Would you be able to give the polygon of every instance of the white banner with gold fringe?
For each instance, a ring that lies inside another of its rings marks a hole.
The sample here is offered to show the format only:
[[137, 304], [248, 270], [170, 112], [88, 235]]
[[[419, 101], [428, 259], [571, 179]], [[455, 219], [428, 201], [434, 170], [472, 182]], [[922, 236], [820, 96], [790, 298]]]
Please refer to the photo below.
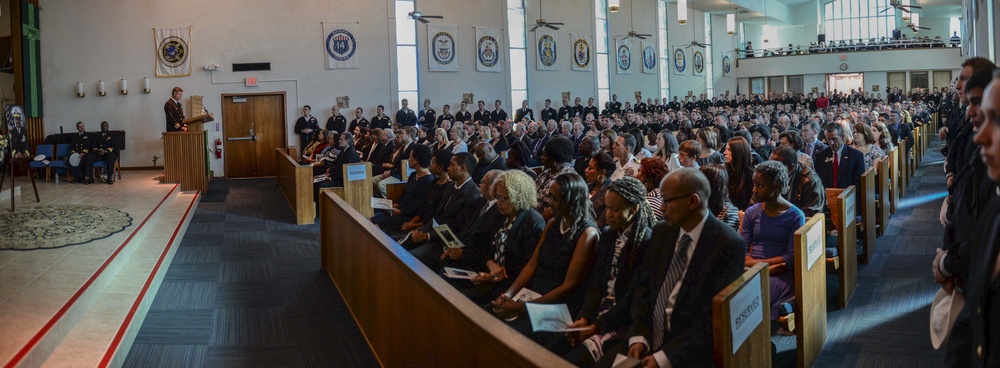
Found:
[[171, 28], [154, 28], [154, 33], [156, 49], [156, 77], [179, 77], [191, 75], [192, 70], [191, 57], [191, 42], [192, 26], [187, 27]]

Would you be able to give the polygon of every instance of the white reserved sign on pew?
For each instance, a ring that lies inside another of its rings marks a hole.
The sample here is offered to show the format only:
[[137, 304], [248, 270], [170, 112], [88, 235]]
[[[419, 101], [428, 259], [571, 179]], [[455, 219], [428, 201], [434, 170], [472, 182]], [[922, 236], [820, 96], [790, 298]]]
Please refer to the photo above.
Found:
[[763, 320], [763, 314], [760, 278], [759, 273], [750, 281], [731, 299], [729, 304], [732, 339], [733, 354], [735, 354], [741, 346], [754, 330]]
[[825, 252], [825, 247], [823, 246], [825, 237], [822, 224], [816, 224], [810, 228], [810, 229], [806, 234], [807, 260], [807, 270], [811, 269], [818, 259], [822, 257]]
[[366, 166], [362, 164], [363, 165], [353, 165], [347, 167], [347, 176], [346, 181], [366, 180]]

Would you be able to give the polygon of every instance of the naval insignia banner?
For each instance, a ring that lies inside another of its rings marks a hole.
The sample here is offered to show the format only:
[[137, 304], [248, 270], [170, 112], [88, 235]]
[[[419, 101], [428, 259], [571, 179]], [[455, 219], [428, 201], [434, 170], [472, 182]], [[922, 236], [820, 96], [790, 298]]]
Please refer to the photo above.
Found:
[[477, 27], [476, 31], [477, 71], [486, 72], [501, 72], [501, 50], [499, 41], [501, 38], [501, 33], [500, 29], [482, 28]]
[[649, 74], [655, 74], [657, 70], [657, 56], [656, 52], [655, 43], [651, 42], [641, 41], [642, 57], [642, 73]]
[[694, 75], [699, 76], [703, 76], [705, 73], [705, 64], [704, 51], [696, 49], [693, 54], [692, 59], [692, 68]]
[[558, 34], [546, 31], [538, 30], [536, 33], [537, 41], [536, 45], [537, 49], [537, 55], [536, 59], [537, 70], [548, 71], [554, 71], [559, 70], [557, 45], [558, 41]]
[[331, 23], [323, 22], [323, 26], [324, 52], [326, 56], [326, 69], [354, 69], [359, 67], [359, 59], [357, 51], [358, 44], [357, 43], [356, 32], [357, 22], [335, 23]]
[[154, 32], [156, 47], [156, 77], [174, 77], [189, 76], [192, 70], [191, 63], [191, 33], [192, 27], [171, 28], [154, 28]]
[[631, 52], [632, 44], [631, 39], [625, 38], [616, 39], [616, 64], [617, 74], [632, 74], [632, 70], [631, 59], [632, 61]]
[[591, 44], [587, 36], [570, 34], [570, 38], [573, 42], [572, 56], [571, 69], [577, 71], [588, 71], [592, 70], [592, 59]]
[[732, 77], [732, 66], [733, 52], [723, 52], [721, 60], [722, 60], [722, 71], [724, 77]]
[[687, 63], [685, 51], [682, 47], [675, 47], [673, 53], [672, 59], [673, 69], [675, 74], [683, 75], [687, 67]]
[[458, 26], [427, 25], [427, 30], [429, 49], [429, 71], [459, 71], [459, 66], [457, 48], [458, 30]]

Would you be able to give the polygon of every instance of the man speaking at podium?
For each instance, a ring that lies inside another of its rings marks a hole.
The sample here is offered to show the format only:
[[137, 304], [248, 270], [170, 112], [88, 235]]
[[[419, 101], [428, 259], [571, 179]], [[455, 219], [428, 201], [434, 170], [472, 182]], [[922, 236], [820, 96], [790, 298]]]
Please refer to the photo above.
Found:
[[164, 109], [166, 120], [166, 132], [183, 131], [188, 131], [188, 126], [184, 122], [184, 113], [181, 101], [183, 90], [179, 87], [174, 87], [172, 91], [172, 96], [165, 104]]

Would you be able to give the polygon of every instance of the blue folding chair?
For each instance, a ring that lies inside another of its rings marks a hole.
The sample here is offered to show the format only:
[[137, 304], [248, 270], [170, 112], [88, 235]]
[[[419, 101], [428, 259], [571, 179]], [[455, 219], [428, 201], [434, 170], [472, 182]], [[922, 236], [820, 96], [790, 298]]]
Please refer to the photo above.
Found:
[[71, 148], [71, 144], [67, 143], [56, 144], [55, 157], [49, 162], [49, 170], [55, 173], [56, 182], [58, 183], [60, 174], [69, 175], [67, 159], [70, 155]]
[[[45, 161], [29, 161], [29, 167], [34, 173], [36, 177], [39, 177], [40, 170], [44, 169], [45, 173], [45, 181], [48, 182], [50, 177], [50, 173], [49, 168]], [[44, 155], [46, 161], [52, 161], [54, 158], [54, 146], [51, 144], [39, 144], [36, 149], [36, 155]]]

